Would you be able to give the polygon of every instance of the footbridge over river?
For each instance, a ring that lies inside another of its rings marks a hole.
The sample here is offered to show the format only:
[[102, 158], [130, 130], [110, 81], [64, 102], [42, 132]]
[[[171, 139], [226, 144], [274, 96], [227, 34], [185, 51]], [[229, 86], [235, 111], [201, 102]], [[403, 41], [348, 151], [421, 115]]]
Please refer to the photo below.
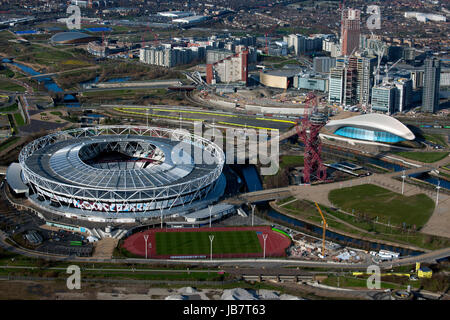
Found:
[[280, 199], [288, 197], [292, 195], [291, 191], [291, 187], [286, 187], [284, 188], [270, 189], [258, 191], [251, 192], [239, 195], [235, 197], [224, 200], [224, 202], [237, 205], [241, 205], [247, 203], [251, 203], [264, 201], [268, 201]]

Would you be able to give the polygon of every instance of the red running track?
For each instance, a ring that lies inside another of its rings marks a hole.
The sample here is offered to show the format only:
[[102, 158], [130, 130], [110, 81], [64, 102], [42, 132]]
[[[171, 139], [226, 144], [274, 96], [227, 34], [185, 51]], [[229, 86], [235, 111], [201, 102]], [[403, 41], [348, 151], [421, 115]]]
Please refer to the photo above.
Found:
[[[268, 235], [266, 241], [266, 257], [282, 257], [286, 256], [286, 249], [291, 245], [291, 239], [284, 235], [272, 230], [270, 226], [260, 226], [256, 227], [225, 227], [203, 228], [193, 228], [159, 229], [151, 229], [141, 232], [132, 235], [125, 240], [122, 246], [124, 248], [133, 254], [145, 257], [145, 242], [144, 235], [149, 235], [147, 243], [151, 243], [151, 248], [148, 249], [148, 258], [157, 259], [167, 259], [172, 258], [174, 259], [183, 257], [188, 258], [210, 258], [209, 254], [189, 255], [157, 255], [156, 250], [156, 238], [155, 234], [159, 232], [185, 232], [226, 231], [242, 231], [253, 230], [259, 234], [257, 234], [262, 250], [264, 247], [263, 233]], [[213, 254], [213, 258], [240, 258], [263, 257], [263, 252], [259, 253], [241, 253], [219, 254]]]

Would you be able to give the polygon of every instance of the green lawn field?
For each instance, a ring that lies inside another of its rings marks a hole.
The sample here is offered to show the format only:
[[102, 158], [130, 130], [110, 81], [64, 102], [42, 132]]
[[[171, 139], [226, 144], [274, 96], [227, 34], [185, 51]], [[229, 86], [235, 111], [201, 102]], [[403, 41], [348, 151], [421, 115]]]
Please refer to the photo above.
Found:
[[398, 225], [404, 222], [409, 225], [415, 225], [418, 229], [425, 224], [432, 214], [434, 209], [434, 201], [424, 194], [420, 194], [408, 197], [371, 184], [364, 185], [332, 190], [329, 194], [329, 198], [332, 203], [347, 212], [365, 213], [375, 218], [377, 215], [380, 221], [387, 221], [390, 216], [390, 223]]
[[13, 82], [6, 80], [0, 79], [0, 90], [9, 91], [16, 92], [14, 91], [21, 92], [25, 92], [25, 88]]
[[405, 158], [406, 158], [419, 161], [426, 163], [432, 163], [440, 160], [448, 156], [450, 154], [447, 152], [397, 152], [394, 154], [397, 154]]
[[160, 232], [156, 233], [156, 250], [158, 255], [183, 255], [202, 254], [206, 255], [210, 254], [210, 244], [209, 235], [214, 235], [213, 246], [213, 254], [242, 253], [256, 253], [263, 252], [255, 231], [216, 231], [214, 232]]
[[20, 126], [18, 127], [25, 125], [25, 121], [21, 114], [19, 113], [15, 113], [14, 116], [17, 126]]

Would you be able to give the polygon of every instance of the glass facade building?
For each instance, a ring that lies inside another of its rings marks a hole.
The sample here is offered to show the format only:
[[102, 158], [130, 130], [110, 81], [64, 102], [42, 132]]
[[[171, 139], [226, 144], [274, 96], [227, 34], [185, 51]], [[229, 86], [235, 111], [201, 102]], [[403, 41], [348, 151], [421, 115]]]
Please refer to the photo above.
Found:
[[342, 127], [335, 131], [334, 134], [345, 137], [350, 138], [378, 142], [391, 143], [395, 143], [406, 140], [406, 139], [391, 133], [384, 131], [379, 131], [360, 128], [347, 126], [348, 127]]

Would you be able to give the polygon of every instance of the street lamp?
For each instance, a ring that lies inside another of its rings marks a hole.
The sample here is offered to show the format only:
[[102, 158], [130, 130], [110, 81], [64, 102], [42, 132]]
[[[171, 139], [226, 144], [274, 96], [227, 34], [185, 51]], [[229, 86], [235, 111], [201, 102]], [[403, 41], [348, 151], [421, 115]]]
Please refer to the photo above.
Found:
[[266, 240], [268, 236], [268, 234], [264, 234], [262, 235], [264, 242], [264, 246], [263, 255], [263, 259], [267, 258], [266, 257]]
[[404, 169], [401, 178], [402, 176], [402, 196], [404, 193], [404, 184], [406, 176], [405, 174], [405, 170]]
[[436, 207], [438, 206], [439, 196], [439, 189], [441, 188], [440, 185], [440, 180], [438, 180], [438, 183], [436, 187], [437, 191], [436, 198]]
[[214, 239], [214, 235], [209, 235], [210, 243], [210, 259], [212, 262], [212, 244]]
[[211, 218], [213, 206], [211, 205], [208, 206], [209, 212], [209, 226], [211, 229]]
[[149, 235], [145, 234], [144, 236], [145, 244], [145, 257], [147, 260], [147, 250], [148, 252], [147, 247], [148, 249], [147, 245], [147, 242]]
[[255, 207], [257, 207], [253, 204], [251, 204], [252, 212], [252, 228], [254, 225], [254, 215]]
[[151, 250], [152, 246], [151, 242], [149, 242], [148, 247], [150, 249], [149, 253], [150, 251], [150, 257], [151, 255]]

